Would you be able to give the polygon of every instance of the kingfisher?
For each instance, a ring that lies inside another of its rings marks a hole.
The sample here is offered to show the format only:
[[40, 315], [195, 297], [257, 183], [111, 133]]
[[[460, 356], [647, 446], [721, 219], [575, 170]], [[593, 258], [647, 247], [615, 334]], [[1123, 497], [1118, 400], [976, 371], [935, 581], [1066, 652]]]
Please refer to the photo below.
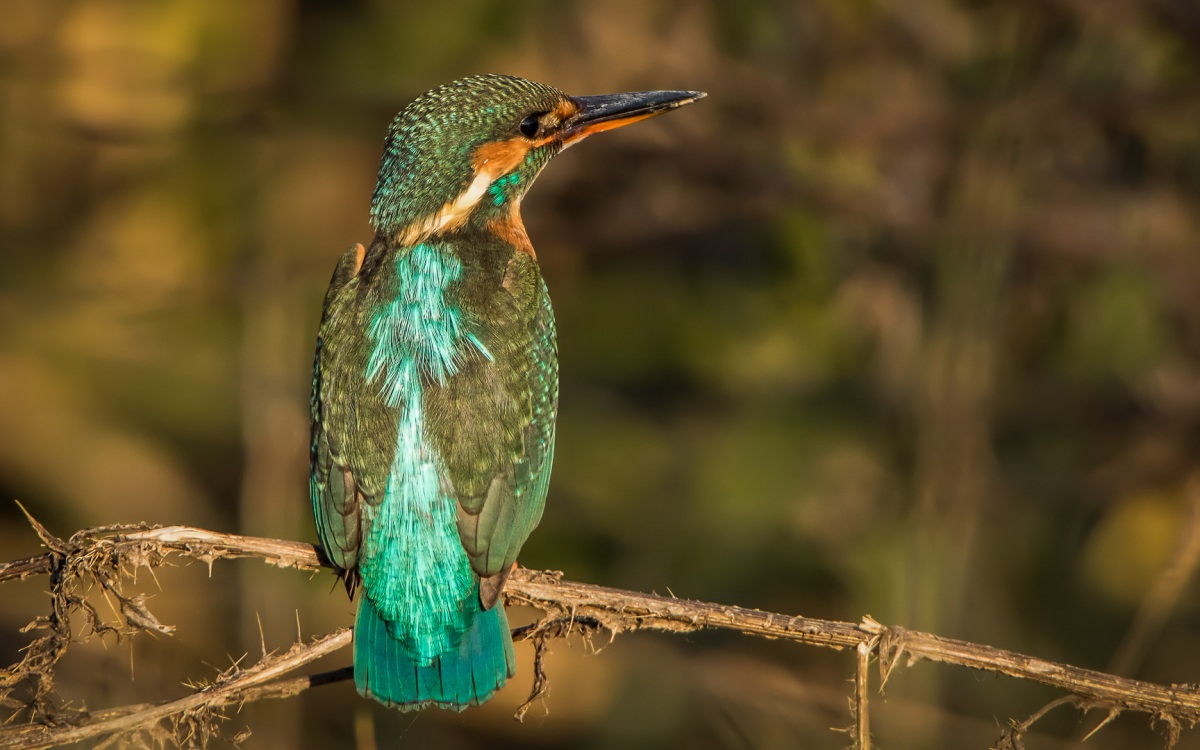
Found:
[[449, 82], [418, 97], [394, 118], [385, 142], [369, 216], [376, 234], [368, 247], [358, 244], [341, 255], [326, 293], [315, 353], [311, 401], [310, 492], [319, 541], [352, 597], [359, 593], [354, 635], [354, 675], [358, 693], [404, 711], [434, 706], [458, 710], [487, 701], [515, 672], [512, 640], [500, 594], [521, 547], [542, 516], [551, 472], [558, 400], [557, 340], [550, 298], [520, 213], [522, 198], [552, 156], [589, 136], [670, 111], [706, 96], [698, 91], [659, 91], [572, 97], [551, 86], [507, 75], [482, 75]]

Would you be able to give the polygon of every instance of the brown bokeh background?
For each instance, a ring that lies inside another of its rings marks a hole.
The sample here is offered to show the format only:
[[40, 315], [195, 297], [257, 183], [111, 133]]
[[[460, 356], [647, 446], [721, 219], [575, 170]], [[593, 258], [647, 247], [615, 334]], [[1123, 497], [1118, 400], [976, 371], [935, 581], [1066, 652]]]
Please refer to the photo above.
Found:
[[[306, 487], [308, 371], [322, 291], [339, 252], [370, 235], [366, 214], [383, 133], [394, 111], [434, 84], [479, 71], [521, 74], [579, 94], [655, 88], [703, 88], [711, 97], [691, 108], [592, 140], [555, 161], [526, 200], [525, 217], [558, 310], [562, 373], [558, 452], [547, 513], [521, 560], [584, 581], [829, 618], [876, 619], [1165, 683], [1200, 681], [1200, 616], [1194, 583], [1200, 472], [1200, 7], [1192, 0], [805, 0], [418, 2], [288, 0], [5, 0], [0, 35], [0, 543], [6, 559], [39, 551], [14, 497], [57, 533], [113, 522], [184, 523], [260, 535], [313, 540]], [[637, 635], [606, 642], [554, 644], [551, 696], [520, 725], [509, 717], [529, 688], [528, 650], [513, 686], [481, 710], [400, 715], [359, 699], [345, 683], [230, 713], [229, 735], [250, 727], [249, 748], [406, 747], [845, 747], [853, 656], [716, 634]], [[248, 561], [172, 568], [138, 579], [156, 615], [179, 628], [172, 638], [93, 642], [67, 654], [58, 689], [72, 705], [93, 708], [174, 697], [238, 658], [351, 623], [352, 607], [328, 575], [308, 577]], [[988, 747], [1009, 718], [1022, 719], [1056, 694], [1031, 684], [921, 663], [896, 673], [872, 714], [876, 738], [885, 748]], [[16, 631], [47, 605], [43, 580], [5, 584], [0, 612], [0, 658], [11, 663], [29, 638]], [[1028, 748], [1072, 748], [1099, 718], [1059, 708], [1027, 737]], [[1158, 747], [1164, 725], [1126, 715], [1087, 742], [1093, 748]]]

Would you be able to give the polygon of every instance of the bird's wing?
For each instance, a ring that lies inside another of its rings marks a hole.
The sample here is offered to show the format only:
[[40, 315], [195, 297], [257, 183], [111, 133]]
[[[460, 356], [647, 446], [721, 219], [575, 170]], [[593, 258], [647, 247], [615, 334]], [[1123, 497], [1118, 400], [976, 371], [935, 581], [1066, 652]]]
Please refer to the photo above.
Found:
[[480, 593], [485, 607], [491, 607], [519, 550], [542, 516], [552, 464], [558, 393], [557, 347], [553, 314], [545, 284], [532, 258], [518, 252], [505, 273], [503, 307], [488, 311], [489, 333], [481, 337], [489, 358], [479, 358], [452, 379], [445, 388], [427, 393], [426, 408], [444, 463], [445, 478], [458, 500], [458, 532], [474, 571], [484, 580]]
[[396, 426], [388, 408], [368, 392], [363, 399], [363, 378], [366, 371], [358, 273], [365, 252], [359, 244], [341, 256], [327, 292], [315, 355], [311, 401], [310, 492], [319, 539], [330, 561], [339, 568], [351, 590], [356, 582], [354, 572], [359, 560], [359, 549], [363, 534], [361, 505], [381, 499], [386, 485], [388, 459], [395, 444]]

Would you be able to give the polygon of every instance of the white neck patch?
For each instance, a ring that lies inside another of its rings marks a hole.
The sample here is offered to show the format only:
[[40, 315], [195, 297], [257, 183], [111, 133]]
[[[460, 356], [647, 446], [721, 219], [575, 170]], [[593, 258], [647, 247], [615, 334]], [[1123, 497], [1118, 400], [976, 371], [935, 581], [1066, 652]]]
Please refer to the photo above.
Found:
[[477, 174], [465, 190], [454, 200], [445, 204], [438, 212], [424, 221], [410, 226], [397, 237], [398, 244], [405, 246], [416, 245], [433, 235], [462, 225], [496, 179], [501, 176], [486, 169]]

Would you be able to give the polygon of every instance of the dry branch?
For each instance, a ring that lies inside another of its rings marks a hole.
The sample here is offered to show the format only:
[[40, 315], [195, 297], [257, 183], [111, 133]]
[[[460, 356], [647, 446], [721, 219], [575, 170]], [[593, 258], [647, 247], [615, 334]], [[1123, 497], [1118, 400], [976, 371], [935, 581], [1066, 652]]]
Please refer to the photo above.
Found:
[[856, 750], [870, 750], [871, 746], [869, 714], [869, 664], [872, 648], [867, 642], [859, 644], [856, 649], [857, 657], [857, 663], [855, 679], [855, 691], [853, 703], [855, 722], [855, 734]]
[[311, 686], [313, 680], [309, 678], [272, 683], [276, 679], [304, 665], [350, 644], [351, 632], [347, 627], [306, 644], [297, 644], [282, 655], [268, 657], [248, 669], [232, 668], [211, 684], [183, 698], [145, 707], [138, 706], [128, 710], [118, 709], [75, 727], [53, 729], [35, 724], [20, 726], [0, 734], [0, 746], [13, 746], [32, 750], [120, 733], [142, 730], [174, 717], [189, 717], [195, 724], [191, 731], [199, 731], [202, 722], [196, 719], [224, 706], [267, 697], [279, 697], [294, 694], [298, 689], [288, 690], [280, 688], [302, 688]]
[[[863, 662], [873, 653], [878, 657], [883, 682], [906, 655], [908, 664], [920, 659], [950, 663], [1041, 683], [1067, 692], [1075, 705], [1114, 712], [1139, 711], [1176, 728], [1200, 721], [1200, 686], [1155, 684], [1047, 661], [1010, 651], [881, 624], [867, 616], [859, 624], [770, 613], [752, 609], [640, 593], [562, 580], [560, 574], [519, 569], [509, 579], [505, 593], [508, 603], [526, 603], [546, 613], [543, 620], [514, 634], [540, 646], [546, 639], [603, 628], [614, 634], [641, 629], [684, 632], [713, 628], [834, 648], [854, 648], [859, 659], [855, 736], [861, 748], [869, 742]], [[50, 552], [0, 565], [0, 582], [49, 573], [52, 582], [87, 573], [110, 581], [115, 574], [141, 566], [154, 567], [172, 553], [211, 563], [218, 559], [252, 557], [283, 567], [314, 570], [325, 564], [318, 548], [302, 543], [221, 533], [188, 527], [112, 527], [84, 530], [63, 541], [36, 526]], [[184, 728], [194, 733], [209, 726], [201, 719], [225, 705], [294, 694], [314, 685], [349, 678], [349, 669], [308, 677], [282, 679], [300, 667], [351, 642], [349, 630], [343, 630], [265, 658], [252, 668], [232, 668], [215, 681], [180, 700], [83, 716], [58, 727], [44, 721], [0, 731], [0, 746], [43, 747], [118, 732], [142, 731], [166, 721], [172, 721], [178, 738], [181, 717], [192, 719]], [[126, 599], [116, 589], [129, 630], [164, 628], [134, 599]], [[14, 682], [19, 666], [0, 672], [0, 696], [12, 702], [5, 688]], [[540, 671], [530, 703], [546, 691], [545, 675]], [[40, 667], [52, 670], [62, 650]], [[1010, 728], [1023, 732], [1037, 717]]]

